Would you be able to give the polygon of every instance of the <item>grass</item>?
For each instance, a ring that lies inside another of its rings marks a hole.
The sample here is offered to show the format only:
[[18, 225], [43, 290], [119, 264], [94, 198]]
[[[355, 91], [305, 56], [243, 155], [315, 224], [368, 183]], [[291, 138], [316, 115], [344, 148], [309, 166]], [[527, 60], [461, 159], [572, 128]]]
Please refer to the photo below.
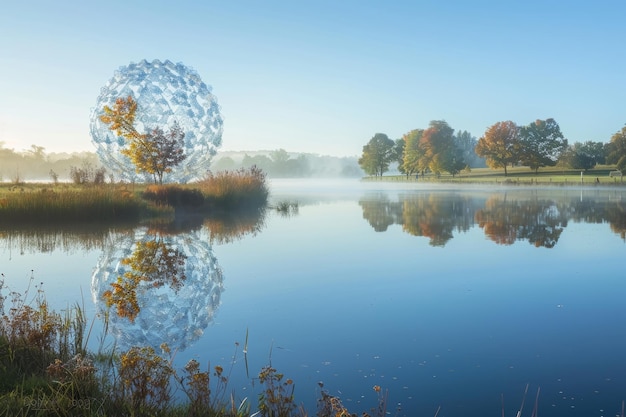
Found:
[[233, 171], [221, 171], [217, 173], [210, 173], [202, 180], [192, 185], [198, 188], [205, 197], [206, 202], [211, 206], [226, 209], [249, 207], [257, 207], [266, 204], [269, 193], [269, 189], [266, 182], [266, 177], [265, 172], [254, 166], [248, 169], [241, 169]]
[[416, 179], [414, 174], [410, 176], [402, 175], [392, 175], [380, 177], [366, 177], [365, 181], [400, 181], [460, 184], [494, 184], [499, 185], [503, 184], [518, 185], [578, 185], [582, 184], [589, 185], [621, 186], [626, 184], [620, 177], [612, 177], [608, 174], [616, 168], [612, 166], [599, 166], [584, 173], [581, 181], [581, 170], [567, 169], [559, 167], [548, 167], [542, 168], [536, 173], [527, 167], [518, 167], [508, 168], [506, 177], [503, 170], [495, 170], [488, 168], [475, 168], [468, 172], [463, 172], [454, 176], [447, 174], [443, 174], [438, 177], [434, 174], [427, 174]]
[[172, 217], [182, 213], [210, 214], [220, 212], [253, 208], [257, 209], [266, 205], [269, 193], [265, 175], [260, 169], [254, 167], [235, 171], [226, 171], [208, 175], [202, 180], [195, 183], [182, 185], [135, 185], [131, 186], [123, 184], [78, 185], [60, 184], [24, 184], [18, 185], [0, 184], [0, 223], [43, 224], [52, 222], [63, 223], [116, 221], [130, 221], [134, 222], [162, 217]]
[[70, 219], [74, 222], [80, 222], [89, 221], [95, 218], [101, 221], [108, 221], [116, 219], [125, 220], [137, 220], [143, 215], [152, 211], [146, 202], [134, 198], [130, 192], [111, 187], [86, 187], [82, 189], [56, 189], [52, 187], [28, 192], [17, 191], [9, 195], [4, 194], [0, 198], [0, 217], [3, 221], [44, 223]]

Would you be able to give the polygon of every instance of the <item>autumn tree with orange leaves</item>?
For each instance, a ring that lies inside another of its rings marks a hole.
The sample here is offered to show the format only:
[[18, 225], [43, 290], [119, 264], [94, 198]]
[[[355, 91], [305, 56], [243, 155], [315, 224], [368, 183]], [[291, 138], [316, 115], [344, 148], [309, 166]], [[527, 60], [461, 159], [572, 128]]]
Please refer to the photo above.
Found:
[[137, 173], [147, 173], [153, 176], [154, 182], [162, 184], [164, 174], [170, 172], [185, 159], [183, 143], [185, 134], [176, 121], [167, 133], [159, 126], [149, 128], [147, 133], [139, 133], [134, 125], [137, 111], [137, 102], [129, 95], [126, 99], [118, 98], [112, 108], [104, 105], [104, 114], [100, 116], [100, 120], [109, 126], [110, 130], [127, 140], [128, 147], [121, 150], [121, 153], [129, 158], [135, 166]]
[[428, 128], [422, 134], [419, 147], [424, 151], [420, 158], [421, 162], [419, 167], [427, 167], [434, 173], [448, 172], [454, 176], [462, 170], [466, 165], [462, 150], [455, 144], [454, 131], [445, 121], [431, 121]]
[[504, 175], [507, 176], [507, 166], [517, 162], [519, 155], [519, 129], [515, 123], [511, 121], [505, 121], [496, 123], [487, 129], [483, 137], [479, 139], [475, 149], [477, 155], [485, 158], [488, 166], [493, 169], [504, 168]]
[[119, 317], [124, 317], [133, 322], [141, 310], [137, 297], [140, 286], [150, 286], [157, 289], [167, 284], [176, 292], [180, 289], [186, 279], [185, 268], [187, 256], [182, 252], [170, 246], [162, 237], [155, 235], [153, 240], [137, 241], [135, 250], [130, 256], [121, 260], [121, 264], [129, 267], [125, 273], [117, 278], [116, 282], [110, 284], [112, 288], [103, 292], [103, 297], [108, 307], [115, 306]]

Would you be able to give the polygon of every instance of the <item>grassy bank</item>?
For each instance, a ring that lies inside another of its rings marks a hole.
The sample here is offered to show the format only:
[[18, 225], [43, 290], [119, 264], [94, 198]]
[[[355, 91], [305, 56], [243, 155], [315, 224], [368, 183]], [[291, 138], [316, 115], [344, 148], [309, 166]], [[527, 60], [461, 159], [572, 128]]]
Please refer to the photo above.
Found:
[[209, 175], [201, 181], [183, 185], [111, 184], [92, 185], [56, 184], [0, 184], [0, 222], [11, 223], [61, 223], [120, 221], [138, 221], [151, 218], [172, 216], [178, 211], [205, 214], [249, 207], [261, 207], [266, 204], [269, 192], [264, 173], [255, 167], [245, 170], [227, 171]]
[[394, 181], [440, 183], [462, 184], [525, 185], [556, 185], [560, 186], [573, 185], [590, 185], [619, 186], [626, 185], [626, 180], [619, 176], [610, 176], [615, 167], [607, 166], [597, 166], [596, 168], [586, 171], [581, 177], [581, 170], [565, 169], [554, 167], [542, 168], [536, 173], [527, 167], [517, 167], [509, 168], [506, 177], [503, 170], [493, 170], [489, 168], [476, 168], [453, 176], [449, 174], [436, 175], [432, 173], [417, 177], [413, 175], [388, 175], [381, 177], [365, 177], [365, 181]]

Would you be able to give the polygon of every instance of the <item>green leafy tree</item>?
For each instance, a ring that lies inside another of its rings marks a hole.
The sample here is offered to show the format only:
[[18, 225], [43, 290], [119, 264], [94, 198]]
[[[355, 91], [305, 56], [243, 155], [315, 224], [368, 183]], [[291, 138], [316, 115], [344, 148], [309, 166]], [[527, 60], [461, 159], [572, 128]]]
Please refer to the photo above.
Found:
[[403, 159], [403, 168], [407, 175], [423, 172], [428, 166], [423, 166], [419, 163], [423, 160], [424, 153], [424, 149], [420, 146], [421, 140], [424, 130], [422, 129], [415, 129], [403, 135], [403, 139], [405, 143]]
[[288, 172], [289, 166], [290, 155], [286, 150], [281, 148], [270, 153], [270, 158], [272, 161], [272, 174], [279, 176], [286, 176]]
[[466, 164], [464, 160], [462, 150], [456, 146], [454, 136], [454, 130], [444, 121], [431, 121], [428, 128], [423, 132], [420, 145], [424, 150], [423, 158], [420, 164], [427, 167], [435, 173], [448, 172], [454, 176], [462, 170]]
[[541, 167], [550, 166], [554, 166], [563, 152], [567, 149], [567, 141], [564, 137], [557, 122], [554, 119], [550, 118], [545, 120], [538, 120], [520, 128], [520, 162], [536, 172]]
[[160, 127], [151, 128], [148, 132], [143, 134], [137, 131], [134, 124], [137, 111], [137, 102], [129, 95], [126, 99], [118, 98], [112, 108], [108, 106], [104, 106], [104, 114], [99, 117], [102, 122], [109, 125], [109, 129], [127, 140], [128, 147], [121, 150], [121, 153], [127, 156], [135, 166], [136, 172], [141, 173], [147, 173], [153, 176], [154, 181], [162, 184], [164, 174], [170, 172], [185, 159], [184, 148], [184, 133], [176, 121], [167, 133]]
[[478, 141], [475, 150], [477, 155], [486, 158], [486, 162], [489, 167], [493, 169], [503, 168], [505, 177], [507, 174], [507, 166], [516, 162], [518, 158], [519, 146], [518, 134], [519, 130], [516, 124], [511, 121], [498, 122], [488, 128], [483, 136]]
[[394, 141], [394, 146], [393, 150], [394, 154], [394, 159], [398, 164], [398, 172], [408, 175], [403, 165], [403, 159], [405, 148], [405, 141], [402, 139], [398, 139]]
[[46, 161], [45, 147], [39, 146], [33, 144], [32, 146], [31, 144], [31, 149], [26, 152], [27, 157], [32, 158], [35, 162], [40, 163], [42, 163]]
[[358, 162], [362, 169], [369, 175], [381, 176], [389, 169], [389, 165], [395, 158], [395, 154], [394, 150], [395, 142], [387, 137], [387, 135], [378, 132], [363, 148], [362, 156], [359, 158]]
[[271, 172], [272, 167], [274, 162], [266, 155], [261, 154], [257, 155], [251, 156], [246, 153], [243, 158], [242, 163], [242, 167], [246, 168], [257, 167], [266, 172]]
[[463, 130], [455, 133], [454, 138], [456, 146], [462, 151], [464, 160], [468, 166], [476, 168], [479, 167], [486, 167], [485, 160], [477, 155], [475, 149], [477, 144], [477, 140], [470, 132]]
[[217, 171], [231, 170], [235, 169], [237, 165], [236, 164], [234, 160], [234, 159], [229, 156], [224, 156], [224, 157], [217, 159], [211, 166], [212, 170]]
[[608, 153], [607, 158], [607, 162], [611, 164], [616, 164], [618, 169], [623, 173], [626, 173], [626, 125], [621, 130], [617, 132], [612, 136], [607, 148]]
[[590, 157], [595, 161], [594, 165], [599, 164], [604, 164], [606, 161], [606, 144], [602, 142], [588, 141], [581, 144], [575, 143], [575, 149], [576, 149]]
[[582, 169], [586, 171], [592, 168], [599, 163], [604, 163], [605, 159], [606, 161], [604, 143], [588, 141], [583, 143], [577, 142], [572, 145], [568, 146], [567, 150], [564, 152], [559, 160], [559, 164], [567, 166], [574, 169]]

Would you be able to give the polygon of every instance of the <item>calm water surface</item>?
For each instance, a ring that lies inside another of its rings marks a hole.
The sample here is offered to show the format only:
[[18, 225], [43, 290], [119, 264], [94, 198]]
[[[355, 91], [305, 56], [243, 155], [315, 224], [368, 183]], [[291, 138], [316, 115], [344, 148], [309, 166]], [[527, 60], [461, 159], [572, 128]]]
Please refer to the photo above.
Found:
[[[176, 363], [181, 367], [192, 357], [204, 364], [232, 366], [229, 388], [255, 403], [260, 387], [254, 376], [268, 362], [296, 383], [296, 400], [314, 411], [321, 381], [330, 394], [338, 395], [351, 412], [359, 414], [376, 406], [375, 384], [388, 391], [388, 410], [392, 415], [433, 416], [440, 405], [439, 416], [495, 416], [516, 414], [528, 385], [524, 415], [531, 415], [539, 389], [539, 416], [611, 416], [619, 414], [626, 395], [626, 326], [624, 264], [626, 224], [626, 190], [601, 188], [483, 189], [426, 188], [419, 184], [360, 183], [356, 181], [306, 181], [282, 180], [272, 182], [272, 201], [298, 201], [298, 212], [285, 215], [269, 209], [265, 215], [224, 223], [207, 221], [162, 231], [150, 229], [11, 231], [0, 234], [0, 269], [12, 290], [23, 291], [32, 277], [35, 284], [42, 283], [50, 302], [58, 309], [81, 301], [92, 317], [105, 310], [104, 294], [129, 267], [120, 261], [148, 242], [159, 242], [183, 254], [185, 279], [137, 287], [138, 310], [132, 320], [112, 308], [111, 333], [121, 347], [168, 342], [176, 352]], [[241, 353], [248, 333], [247, 356]]]

